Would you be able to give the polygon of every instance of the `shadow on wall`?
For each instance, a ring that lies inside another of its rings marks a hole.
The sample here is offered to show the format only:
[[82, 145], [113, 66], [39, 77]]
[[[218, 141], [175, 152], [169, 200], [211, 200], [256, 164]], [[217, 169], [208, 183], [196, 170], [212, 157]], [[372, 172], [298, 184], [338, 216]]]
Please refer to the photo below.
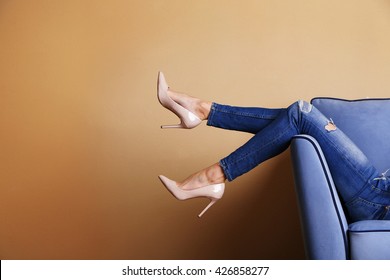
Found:
[[235, 246], [236, 254], [244, 259], [245, 255], [240, 255], [241, 244], [254, 245], [246, 249], [246, 257], [252, 259], [304, 259], [303, 243], [293, 182], [290, 157], [286, 153], [279, 157], [275, 158], [267, 173], [263, 172], [266, 176], [262, 175], [261, 180], [261, 186], [257, 182], [257, 176], [252, 177], [252, 182], [248, 182], [252, 194], [248, 194], [247, 202], [244, 198], [238, 203], [242, 203], [241, 212], [243, 224], [238, 224], [242, 231], [238, 231], [232, 236], [236, 242], [232, 241]]
[[[305, 259], [302, 236], [301, 232], [290, 160], [289, 150], [280, 156], [271, 160], [270, 164], [265, 163], [260, 167], [261, 171], [267, 170], [266, 176], [263, 171], [260, 179], [256, 174], [240, 177], [237, 182], [241, 187], [237, 189], [235, 183], [230, 183], [225, 201], [217, 204], [211, 217], [207, 217], [199, 223], [200, 228], [197, 237], [188, 237], [187, 242], [198, 242], [200, 246], [193, 246], [191, 255], [184, 251], [178, 253], [181, 257], [193, 259]], [[213, 223], [218, 223], [218, 226], [213, 227]], [[256, 173], [256, 169], [252, 172]]]

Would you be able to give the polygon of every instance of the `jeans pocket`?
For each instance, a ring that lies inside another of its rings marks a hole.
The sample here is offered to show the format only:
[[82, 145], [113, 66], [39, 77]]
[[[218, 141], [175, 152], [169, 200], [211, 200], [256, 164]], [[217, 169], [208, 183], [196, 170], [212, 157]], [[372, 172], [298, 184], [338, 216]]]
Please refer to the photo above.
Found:
[[390, 210], [390, 206], [371, 202], [364, 199], [360, 197], [357, 197], [350, 202], [346, 204], [349, 216], [352, 222], [363, 220], [379, 220], [384, 219], [387, 217]]

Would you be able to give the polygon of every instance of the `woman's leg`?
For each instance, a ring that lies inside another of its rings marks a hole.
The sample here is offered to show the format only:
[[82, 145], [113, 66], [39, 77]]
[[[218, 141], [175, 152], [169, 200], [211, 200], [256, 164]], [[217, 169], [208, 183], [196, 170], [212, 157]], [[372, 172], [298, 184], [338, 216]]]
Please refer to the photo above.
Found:
[[356, 146], [353, 142], [338, 129], [315, 108], [305, 102], [298, 102], [285, 109], [249, 108], [227, 106], [205, 101], [175, 92], [170, 92], [171, 98], [184, 107], [197, 115], [201, 120], [208, 120], [208, 125], [228, 129], [255, 133], [254, 137], [241, 147], [219, 162], [192, 175], [177, 185], [183, 189], [191, 189], [224, 182], [226, 179], [231, 180], [247, 172], [266, 160], [282, 152], [288, 147], [293, 136], [297, 134], [307, 134], [313, 136], [319, 143], [327, 160], [333, 178], [342, 199], [348, 210], [351, 221], [366, 219], [390, 219], [390, 182], [389, 177], [380, 176], [376, 169], [371, 165], [365, 156]]
[[207, 125], [220, 128], [245, 132], [256, 134], [258, 132], [268, 125], [280, 115], [286, 109], [273, 109], [253, 107], [243, 107], [223, 105], [207, 101], [178, 92], [169, 89], [168, 92], [170, 97], [176, 102], [199, 117], [202, 120], [207, 120]]
[[[186, 188], [191, 188], [192, 184], [198, 177], [203, 176], [202, 183], [213, 182], [218, 183], [217, 177], [227, 179], [231, 181], [254, 168], [261, 163], [283, 152], [289, 145], [293, 136], [300, 134], [307, 134], [313, 136], [319, 143], [324, 153], [334, 180], [342, 197], [344, 202], [349, 201], [375, 178], [378, 177], [378, 172], [370, 163], [366, 157], [346, 135], [339, 129], [333, 130], [325, 126], [331, 125], [328, 119], [320, 112], [316, 108], [305, 102], [296, 102], [285, 110], [271, 123], [255, 135], [246, 143], [228, 156], [222, 159], [220, 162], [194, 174], [184, 181]], [[217, 175], [216, 177], [207, 177], [212, 174]], [[221, 171], [225, 176], [221, 177]], [[202, 185], [196, 184], [196, 188]]]
[[203, 120], [208, 120], [209, 125], [223, 128], [256, 133], [247, 143], [217, 163], [196, 173], [189, 177], [179, 185], [184, 189], [201, 187], [208, 184], [221, 183], [226, 179], [230, 181], [254, 168], [261, 163], [281, 153], [288, 147], [293, 136], [299, 134], [307, 134], [313, 136], [319, 143], [324, 153], [335, 182], [344, 201], [348, 201], [374, 178], [378, 176], [378, 172], [369, 162], [365, 156], [348, 137], [338, 129], [333, 130], [325, 128], [329, 125], [329, 120], [315, 108], [308, 103], [303, 101], [297, 102], [285, 109], [247, 108], [222, 105], [202, 100], [170, 90], [170, 97], [184, 107], [195, 113]]
[[274, 109], [254, 107], [241, 107], [217, 104], [218, 103], [212, 103], [212, 104], [208, 118], [207, 125], [220, 128], [239, 131], [251, 133], [255, 134], [257, 133], [266, 127], [287, 110], [284, 108], [280, 108]]
[[307, 134], [313, 136], [319, 143], [327, 160], [333, 178], [344, 201], [348, 201], [352, 198], [365, 186], [374, 178], [378, 176], [378, 172], [372, 165], [361, 151], [341, 130], [332, 125], [328, 119], [320, 112], [316, 108], [305, 102], [300, 101], [291, 105], [283, 114], [268, 126], [253, 137], [244, 145], [228, 156], [219, 162], [228, 180], [232, 180], [254, 168], [259, 164], [277, 155], [283, 151], [288, 147], [293, 136], [299, 134]]

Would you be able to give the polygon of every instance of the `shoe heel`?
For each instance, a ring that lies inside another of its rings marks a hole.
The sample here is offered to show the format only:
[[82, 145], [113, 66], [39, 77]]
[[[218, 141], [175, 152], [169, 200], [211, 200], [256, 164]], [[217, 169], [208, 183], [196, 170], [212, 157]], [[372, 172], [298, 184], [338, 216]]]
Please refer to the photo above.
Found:
[[213, 205], [221, 198], [224, 192], [225, 187], [224, 183], [215, 184], [189, 190], [183, 190], [178, 186], [177, 182], [174, 181], [162, 175], [158, 175], [160, 180], [167, 189], [176, 199], [181, 200], [185, 200], [193, 198], [202, 197], [209, 198], [211, 201], [205, 208], [198, 216], [199, 218]]
[[185, 128], [189, 129], [197, 126], [203, 121], [199, 117], [173, 100], [168, 93], [169, 87], [166, 82], [163, 73], [159, 72], [157, 84], [157, 97], [161, 105], [175, 114], [180, 119], [181, 123], [177, 125], [164, 125], [160, 128]]
[[181, 124], [176, 124], [178, 125], [162, 125], [161, 127], [162, 129], [177, 128], [183, 128], [185, 127]]
[[198, 216], [200, 219], [204, 213], [213, 205], [219, 200], [215, 199], [212, 199], [211, 201], [206, 207]]

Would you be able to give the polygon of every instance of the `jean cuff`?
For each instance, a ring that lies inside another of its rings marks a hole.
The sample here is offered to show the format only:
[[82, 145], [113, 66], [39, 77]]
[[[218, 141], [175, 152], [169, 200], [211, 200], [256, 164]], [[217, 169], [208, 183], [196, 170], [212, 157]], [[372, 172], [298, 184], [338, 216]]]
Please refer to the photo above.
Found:
[[209, 126], [214, 126], [214, 122], [213, 119], [215, 115], [216, 110], [218, 106], [219, 105], [213, 102], [211, 106], [210, 112], [208, 118], [207, 123], [205, 123]]
[[223, 159], [219, 161], [219, 165], [220, 165], [225, 175], [225, 176], [230, 183], [231, 180], [232, 182], [234, 178], [231, 175], [229, 171], [228, 166], [225, 161], [224, 159]]

